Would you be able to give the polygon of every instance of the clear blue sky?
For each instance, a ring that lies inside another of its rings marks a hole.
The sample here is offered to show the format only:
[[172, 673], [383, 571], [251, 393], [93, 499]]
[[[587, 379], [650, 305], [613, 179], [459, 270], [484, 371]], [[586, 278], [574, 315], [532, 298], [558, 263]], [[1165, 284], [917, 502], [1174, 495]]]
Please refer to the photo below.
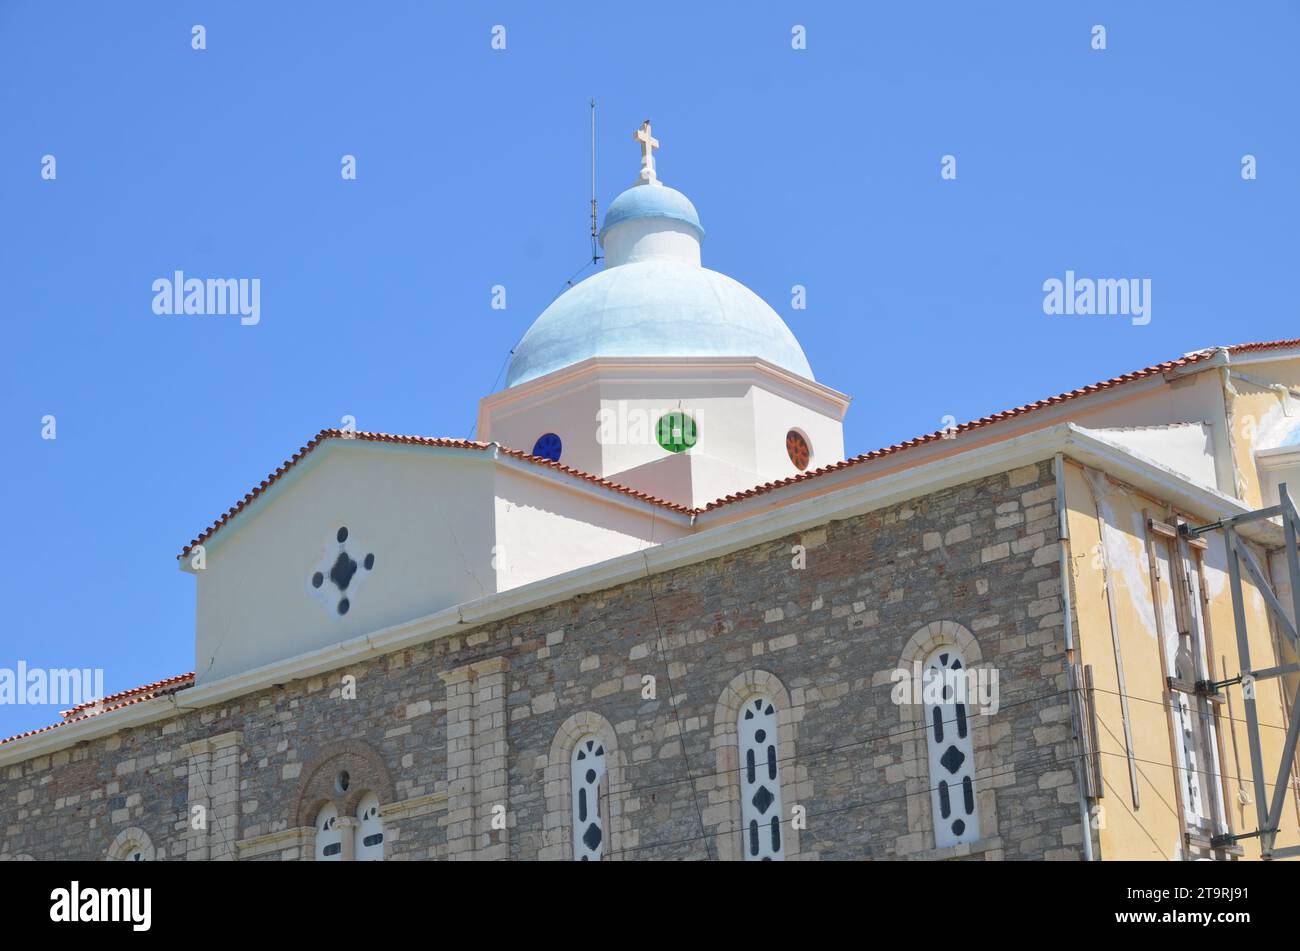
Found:
[[[0, 275], [4, 292], [3, 396], [5, 605], [0, 666], [104, 667], [109, 692], [193, 668], [194, 583], [173, 560], [180, 547], [321, 428], [352, 414], [364, 430], [469, 436], [478, 398], [493, 389], [510, 347], [588, 255], [589, 98], [599, 100], [600, 207], [633, 181], [639, 163], [630, 132], [647, 116], [661, 141], [660, 176], [695, 200], [708, 233], [704, 263], [746, 283], [778, 309], [801, 340], [819, 380], [854, 396], [845, 439], [852, 454], [938, 428], [947, 413], [962, 421], [1214, 344], [1300, 335], [1296, 289], [1300, 13], [1294, 3], [544, 3], [0, 2]], [[261, 324], [153, 315], [151, 283], [179, 268], [191, 276], [261, 278]], [[1081, 275], [1152, 279], [1152, 322], [1044, 316], [1042, 282], [1069, 269]], [[55, 720], [56, 708], [0, 707], [0, 737]], [[790, 286], [807, 286], [808, 310], [790, 311]], [[508, 310], [490, 309], [491, 285], [507, 286]], [[957, 156], [957, 181], [939, 179], [942, 155]], [[1240, 178], [1244, 153], [1258, 156], [1258, 181]], [[357, 156], [358, 181], [340, 179], [342, 155]], [[791, 25], [807, 26], [807, 50], [790, 49]], [[1108, 50], [1090, 49], [1092, 25], [1106, 25]], [[42, 155], [57, 157], [57, 180], [41, 181]], [[57, 416], [57, 441], [41, 440], [41, 418]], [[207, 50], [190, 49], [194, 23], [207, 27]], [[506, 25], [507, 50], [490, 49], [490, 29]]]

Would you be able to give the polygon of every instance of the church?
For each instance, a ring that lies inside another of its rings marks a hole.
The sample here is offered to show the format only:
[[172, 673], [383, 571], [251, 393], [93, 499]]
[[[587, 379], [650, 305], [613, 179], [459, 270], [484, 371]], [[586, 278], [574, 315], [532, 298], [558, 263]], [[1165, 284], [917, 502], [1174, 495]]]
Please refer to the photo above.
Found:
[[[1239, 860], [1282, 857], [1300, 843], [1300, 798], [1292, 769], [1297, 673], [1294, 506], [1283, 485], [1300, 486], [1300, 339], [1206, 346], [1159, 364], [873, 451], [847, 456], [842, 427], [851, 397], [819, 379], [782, 317], [743, 284], [703, 265], [706, 229], [693, 201], [659, 180], [650, 123], [643, 125], [641, 175], [608, 206], [599, 235], [605, 267], [556, 298], [515, 347], [504, 388], [480, 400], [476, 440], [331, 429], [317, 434], [178, 552], [177, 565], [196, 589], [195, 669], [72, 708], [55, 724], [0, 742], [0, 859], [392, 861], [403, 860]], [[1281, 764], [1280, 783], [1261, 781], [1263, 763]]]

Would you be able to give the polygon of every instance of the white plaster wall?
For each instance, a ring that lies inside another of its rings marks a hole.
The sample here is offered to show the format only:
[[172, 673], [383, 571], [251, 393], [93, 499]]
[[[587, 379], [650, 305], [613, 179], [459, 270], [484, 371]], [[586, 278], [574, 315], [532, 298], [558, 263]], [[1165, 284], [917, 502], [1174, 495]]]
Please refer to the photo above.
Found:
[[1212, 488], [1216, 487], [1217, 476], [1211, 426], [1201, 423], [1163, 425], [1132, 428], [1112, 428], [1091, 430], [1103, 438], [1168, 467], [1197, 483]]
[[812, 451], [808, 471], [845, 460], [842, 422], [761, 388], [755, 388], [753, 395], [753, 409], [755, 420], [755, 464], [761, 482], [790, 477], [799, 473], [787, 454], [786, 435], [792, 429], [799, 429], [809, 441]]
[[687, 534], [690, 526], [646, 510], [635, 510], [611, 501], [603, 501], [587, 492], [576, 492], [561, 483], [546, 481], [506, 468], [498, 468], [495, 480], [496, 577], [498, 590], [507, 590], [530, 582], [594, 564]]
[[1280, 500], [1279, 487], [1283, 484], [1287, 485], [1288, 496], [1300, 506], [1300, 447], [1298, 447], [1296, 455], [1286, 455], [1287, 464], [1279, 464], [1280, 460], [1276, 459], [1270, 460], [1271, 464], [1260, 467], [1263, 502], [1265, 506], [1278, 504]]
[[842, 422], [752, 382], [645, 383], [636, 388], [640, 398], [624, 398], [628, 384], [602, 386], [602, 408], [620, 418], [636, 416], [651, 423], [643, 439], [603, 445], [603, 472], [616, 481], [651, 491], [650, 485], [678, 485], [673, 466], [657, 470], [669, 454], [658, 445], [653, 425], [663, 414], [680, 409], [697, 422], [698, 442], [682, 455], [691, 457], [689, 495], [661, 495], [680, 504], [701, 505], [731, 493], [799, 474], [786, 451], [786, 434], [794, 427], [805, 433], [814, 451], [810, 469], [844, 459]]
[[602, 243], [605, 254], [605, 268], [652, 259], [670, 259], [701, 266], [701, 246], [694, 230], [685, 224], [662, 218], [645, 219], [633, 219], [619, 223], [607, 232]]
[[692, 475], [695, 456], [693, 452], [671, 453], [663, 452], [660, 458], [618, 473], [617, 479], [619, 483], [649, 494], [657, 498], [676, 501], [683, 505], [692, 505], [694, 496]]
[[601, 446], [603, 471], [617, 481], [617, 473], [664, 458], [669, 453], [658, 444], [657, 422], [665, 414], [681, 411], [696, 422], [698, 442], [686, 452], [718, 458], [742, 470], [754, 471], [754, 419], [750, 384], [737, 382], [715, 383], [644, 383], [635, 387], [624, 384], [607, 384], [601, 388], [601, 409], [617, 420], [628, 420], [627, 426], [619, 426], [614, 439], [605, 441]]
[[[1069, 417], [1080, 425], [1091, 428], [1150, 426], [1183, 422], [1208, 424], [1211, 443], [1214, 454], [1215, 488], [1230, 494], [1236, 494], [1231, 459], [1227, 448], [1230, 444], [1226, 428], [1223, 396], [1219, 374], [1213, 370], [1186, 377], [1175, 385], [1165, 385], [1145, 393], [1138, 399], [1118, 401], [1104, 406], [1071, 412]], [[1156, 461], [1167, 462], [1157, 456]]]
[[[539, 435], [553, 431], [563, 439], [563, 464], [640, 489], [681, 504], [696, 505], [798, 473], [786, 451], [786, 434], [794, 427], [808, 436], [813, 452], [811, 469], [844, 459], [842, 422], [836, 409], [819, 409], [820, 398], [795, 399], [757, 370], [735, 371], [718, 379], [714, 368], [682, 366], [619, 370], [605, 377], [598, 368], [587, 376], [540, 389], [515, 402], [489, 399], [480, 415], [480, 437], [529, 452]], [[678, 410], [691, 416], [697, 424], [698, 443], [684, 454], [702, 460], [700, 465], [669, 464], [670, 454], [657, 443], [656, 426], [661, 416]]]
[[601, 449], [597, 440], [598, 412], [600, 401], [599, 383], [593, 379], [569, 387], [548, 390], [518, 404], [507, 405], [480, 416], [479, 439], [486, 441], [494, 441], [505, 447], [531, 453], [536, 440], [545, 433], [552, 432], [560, 436], [563, 446], [562, 463], [582, 471], [596, 475], [604, 475]]
[[619, 473], [615, 476], [620, 483], [648, 493], [658, 498], [672, 500], [684, 505], [701, 507], [739, 489], [751, 488], [765, 481], [757, 473], [740, 469], [721, 460], [691, 451], [674, 454], [664, 453], [662, 458]]
[[[263, 499], [214, 536], [207, 550], [207, 567], [197, 573], [196, 672], [200, 683], [339, 642], [493, 592], [495, 581], [490, 552], [494, 528], [493, 464], [486, 452], [424, 449], [330, 440], [312, 453]], [[369, 551], [377, 556], [372, 572], [359, 571], [349, 613], [340, 617], [309, 584], [341, 525], [349, 528], [348, 552], [359, 561]]]

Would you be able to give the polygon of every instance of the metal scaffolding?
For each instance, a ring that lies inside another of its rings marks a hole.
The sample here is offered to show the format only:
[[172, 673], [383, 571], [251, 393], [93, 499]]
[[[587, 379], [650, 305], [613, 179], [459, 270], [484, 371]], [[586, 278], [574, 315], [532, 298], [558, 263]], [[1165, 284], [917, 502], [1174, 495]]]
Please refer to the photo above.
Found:
[[[1300, 517], [1284, 483], [1280, 488], [1280, 504], [1199, 526], [1179, 524], [1180, 536], [1189, 540], [1220, 530], [1224, 533], [1240, 669], [1238, 677], [1218, 682], [1208, 676], [1196, 685], [1198, 694], [1215, 695], [1219, 689], [1238, 685], [1242, 687], [1258, 827], [1255, 832], [1216, 836], [1211, 844], [1216, 847], [1230, 846], [1245, 838], [1259, 837], [1262, 858], [1277, 859], [1300, 856], [1300, 846], [1274, 848], [1287, 793], [1292, 787], [1291, 778], [1300, 730], [1300, 686], [1290, 704], [1291, 717], [1270, 798], [1265, 780], [1266, 768], [1260, 744], [1260, 730], [1254, 686], [1260, 681], [1300, 672], [1300, 663], [1257, 669], [1252, 666], [1242, 585], [1242, 565], [1265, 602], [1270, 616], [1289, 640], [1294, 651], [1300, 657], [1300, 634], [1292, 617], [1300, 619], [1300, 551], [1296, 548], [1300, 531]], [[1289, 618], [1263, 567], [1237, 532], [1240, 525], [1256, 521], [1280, 518], [1285, 539], [1284, 548], [1294, 614]]]

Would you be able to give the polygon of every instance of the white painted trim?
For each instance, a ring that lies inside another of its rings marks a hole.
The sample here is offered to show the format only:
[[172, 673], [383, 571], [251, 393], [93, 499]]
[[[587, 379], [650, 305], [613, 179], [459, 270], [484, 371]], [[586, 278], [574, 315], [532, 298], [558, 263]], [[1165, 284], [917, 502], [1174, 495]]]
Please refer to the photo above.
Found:
[[446, 811], [448, 807], [448, 792], [441, 791], [387, 804], [381, 804], [379, 815], [386, 822], [395, 822], [428, 814], [439, 811]]
[[1232, 353], [1229, 347], [1219, 346], [1191, 352], [1196, 353], [1213, 351], [1213, 355], [1196, 363], [1170, 370], [1166, 374], [1172, 378], [1194, 374], [1224, 367], [1232, 367], [1255, 364], [1276, 362], [1300, 357], [1300, 347], [1289, 347]]
[[[1022, 466], [1052, 459], [1058, 451], [1209, 520], [1251, 511], [1242, 501], [1188, 481], [1175, 471], [1100, 437], [1096, 433], [1068, 423], [981, 445], [955, 456], [947, 457], [818, 496], [784, 504], [763, 501], [781, 490], [736, 505], [746, 507], [754, 517], [710, 525], [710, 512], [698, 517], [696, 534], [494, 594], [362, 636], [182, 691], [175, 695], [125, 707], [0, 746], [0, 766], [28, 760], [91, 739], [169, 717], [177, 709], [194, 711], [266, 688], [315, 675], [559, 602], [682, 566], [711, 559], [831, 521], [840, 520]], [[1239, 526], [1240, 533], [1267, 545], [1281, 545], [1281, 528], [1266, 521]], [[774, 507], [768, 512], [757, 508], [765, 503]]]
[[1263, 350], [1243, 352], [1232, 355], [1231, 360], [1232, 365], [1245, 365], [1276, 362], [1300, 357], [1300, 347], [1288, 347]]
[[1287, 445], [1257, 450], [1254, 453], [1257, 466], [1263, 470], [1272, 470], [1285, 467], [1296, 462], [1300, 462], [1300, 445]]
[[1197, 374], [1227, 366], [1231, 359], [1229, 352], [1225, 347], [1208, 347], [1198, 351], [1191, 351], [1183, 356], [1188, 357], [1197, 354], [1213, 351], [1211, 356], [1190, 364], [1173, 368], [1164, 372], [1164, 376], [1170, 380]]
[[[292, 827], [274, 832], [238, 840], [234, 844], [238, 857], [245, 859], [250, 859], [292, 848], [312, 849], [314, 854], [316, 828], [312, 826]], [[300, 853], [299, 860], [306, 861], [305, 857]]]
[[485, 420], [489, 409], [499, 416], [512, 404], [536, 405], [552, 397], [556, 391], [570, 392], [577, 387], [596, 381], [616, 384], [661, 383], [674, 381], [707, 383], [744, 381], [757, 375], [776, 392], [798, 403], [843, 419], [852, 398], [823, 384], [800, 376], [760, 358], [707, 356], [703, 357], [594, 357], [484, 397], [480, 401], [479, 420]]

